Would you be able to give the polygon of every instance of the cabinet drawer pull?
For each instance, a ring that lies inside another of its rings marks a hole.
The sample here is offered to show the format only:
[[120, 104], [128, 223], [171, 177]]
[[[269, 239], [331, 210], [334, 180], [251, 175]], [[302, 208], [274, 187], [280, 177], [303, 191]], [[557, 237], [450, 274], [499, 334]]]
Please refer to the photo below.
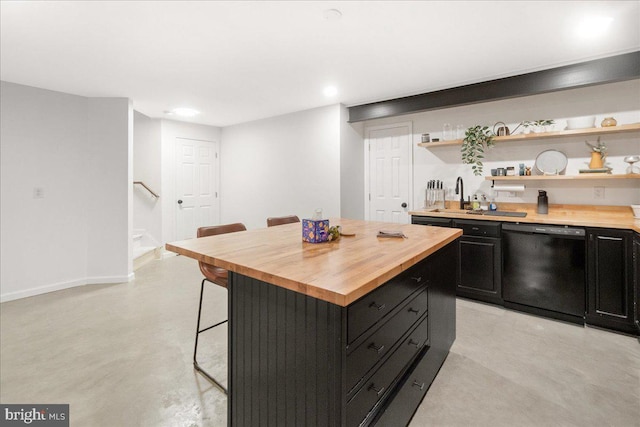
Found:
[[384, 387], [380, 387], [379, 389], [375, 387], [374, 383], [373, 383], [369, 386], [368, 390], [372, 390], [376, 392], [379, 397], [382, 392], [383, 392], [385, 388]]
[[420, 310], [417, 310], [411, 307], [409, 307], [408, 312], [411, 312], [417, 314], [415, 315], [419, 314]]
[[412, 386], [416, 387], [415, 386], [419, 387], [420, 390], [423, 390], [425, 385], [424, 381], [423, 383], [418, 383], [415, 379], [412, 385]]
[[382, 304], [376, 304], [375, 300], [374, 302], [373, 302], [368, 306], [371, 308], [376, 308], [377, 310], [381, 310], [385, 308], [386, 305], [384, 303]]
[[415, 341], [412, 339], [410, 339], [408, 343], [410, 345], [415, 345], [416, 349], [417, 348], [421, 347], [421, 345], [419, 341]]
[[385, 347], [384, 345], [376, 346], [375, 343], [372, 342], [368, 347], [370, 349], [375, 350], [378, 354], [382, 352], [382, 351]]
[[420, 276], [418, 277], [411, 277], [411, 279], [416, 281], [418, 283], [422, 281], [422, 277]]

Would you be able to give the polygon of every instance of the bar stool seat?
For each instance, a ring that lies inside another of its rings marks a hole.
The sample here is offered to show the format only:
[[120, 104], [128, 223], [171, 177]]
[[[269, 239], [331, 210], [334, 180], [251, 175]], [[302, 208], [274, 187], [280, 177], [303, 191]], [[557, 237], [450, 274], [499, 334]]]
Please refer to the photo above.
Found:
[[[204, 288], [206, 282], [226, 288], [228, 285], [228, 270], [214, 266], [203, 262], [199, 262], [199, 267], [202, 273], [205, 277], [201, 283], [200, 296], [197, 323], [193, 359], [193, 363], [195, 370], [199, 372], [223, 390], [226, 395], [228, 393], [226, 388], [201, 367], [197, 360], [198, 339], [200, 334], [228, 322], [228, 318], [203, 329], [200, 329]], [[247, 230], [243, 223], [233, 223], [224, 225], [203, 227], [198, 228], [197, 233], [198, 238]]]

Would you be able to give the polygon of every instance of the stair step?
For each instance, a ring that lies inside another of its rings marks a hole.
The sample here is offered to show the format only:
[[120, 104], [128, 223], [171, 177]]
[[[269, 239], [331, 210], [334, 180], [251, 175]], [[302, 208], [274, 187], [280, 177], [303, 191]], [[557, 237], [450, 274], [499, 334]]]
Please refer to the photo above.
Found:
[[147, 246], [145, 247], [134, 248], [133, 267], [134, 271], [151, 261], [155, 259], [159, 259], [160, 249], [153, 247]]
[[135, 247], [133, 250], [133, 258], [134, 260], [146, 254], [155, 250], [157, 248], [150, 246], [141, 246], [139, 247]]

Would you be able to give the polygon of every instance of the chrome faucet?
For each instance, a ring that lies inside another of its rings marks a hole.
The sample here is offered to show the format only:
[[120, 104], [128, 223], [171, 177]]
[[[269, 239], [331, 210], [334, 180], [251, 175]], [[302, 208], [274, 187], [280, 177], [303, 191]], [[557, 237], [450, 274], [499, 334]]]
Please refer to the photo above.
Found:
[[460, 204], [459, 209], [464, 210], [466, 202], [464, 200], [463, 179], [459, 176], [456, 181], [455, 194], [460, 194]]

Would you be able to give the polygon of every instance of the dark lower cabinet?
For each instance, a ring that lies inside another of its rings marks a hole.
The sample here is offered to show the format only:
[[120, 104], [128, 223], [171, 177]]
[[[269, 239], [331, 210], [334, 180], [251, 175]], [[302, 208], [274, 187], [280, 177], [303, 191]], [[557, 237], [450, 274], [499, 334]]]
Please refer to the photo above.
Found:
[[457, 295], [487, 302], [499, 304], [503, 304], [502, 293], [502, 256], [501, 223], [495, 222], [472, 220], [457, 220], [453, 221], [453, 226], [463, 229], [463, 235], [459, 240], [459, 259], [456, 277], [457, 281]]
[[494, 303], [502, 304], [501, 285], [501, 239], [469, 236], [461, 236], [459, 250], [459, 260], [457, 275], [457, 295]]
[[587, 324], [613, 329], [628, 333], [638, 333], [634, 323], [634, 281], [632, 252], [633, 248], [633, 232], [625, 230], [594, 228], [588, 228], [587, 273], [587, 312], [585, 318]]
[[435, 217], [413, 216], [412, 217], [411, 221], [413, 225], [414, 224], [434, 226], [447, 227], [451, 227], [452, 223], [452, 220], [447, 218]]
[[634, 286], [635, 291], [634, 310], [634, 319], [635, 327], [640, 339], [640, 234], [636, 232], [634, 236], [633, 251], [634, 275]]
[[[455, 272], [458, 244], [456, 240], [347, 307], [342, 307], [243, 275], [231, 272], [229, 286], [229, 388], [228, 425], [239, 426], [273, 425], [282, 426], [367, 426], [376, 424], [402, 426], [408, 423], [445, 359], [455, 338]], [[386, 422], [380, 416], [388, 411], [390, 415], [401, 411], [402, 417]], [[418, 390], [418, 394], [410, 393], [404, 389]]]

